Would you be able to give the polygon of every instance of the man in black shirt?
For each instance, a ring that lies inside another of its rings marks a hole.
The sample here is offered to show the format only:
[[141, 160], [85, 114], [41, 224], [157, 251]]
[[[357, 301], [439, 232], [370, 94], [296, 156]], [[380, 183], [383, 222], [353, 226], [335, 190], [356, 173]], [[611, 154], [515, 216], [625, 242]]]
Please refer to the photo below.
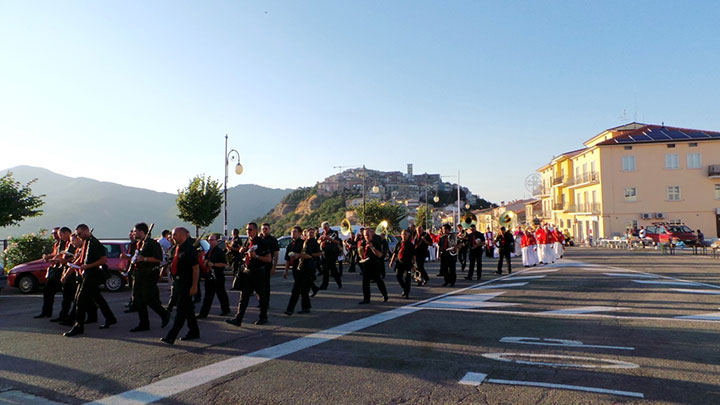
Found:
[[416, 266], [415, 263], [416, 262], [414, 245], [410, 239], [410, 232], [407, 230], [403, 230], [401, 235], [402, 240], [396, 246], [389, 264], [392, 269], [393, 263], [397, 263], [395, 269], [396, 273], [396, 277], [403, 290], [402, 297], [409, 298], [409, 295], [411, 283], [411, 273]]
[[338, 286], [338, 288], [342, 288], [342, 281], [336, 265], [342, 243], [336, 231], [333, 231], [330, 227], [329, 222], [326, 221], [322, 223], [323, 234], [320, 238], [320, 245], [322, 252], [322, 281], [319, 289], [323, 290], [327, 289], [329, 282], [329, 275], [331, 274]]
[[61, 231], [59, 227], [55, 227], [52, 232], [52, 236], [55, 241], [53, 247], [52, 253], [43, 255], [43, 260], [50, 263], [46, 271], [46, 280], [45, 289], [43, 293], [43, 303], [41, 313], [33, 317], [37, 318], [52, 317], [54, 299], [57, 292], [61, 291], [62, 286], [60, 280], [62, 272], [62, 267], [59, 261], [60, 253], [66, 249], [69, 242], [69, 237], [70, 231], [67, 227], [67, 232], [65, 240], [61, 235]]
[[440, 258], [440, 272], [444, 278], [444, 282], [443, 286], [449, 286], [453, 287], [456, 281], [456, 255], [452, 254], [457, 251], [457, 241], [452, 236], [452, 227], [448, 224], [444, 224], [442, 228], [442, 232], [438, 242]]
[[458, 224], [456, 228], [457, 232], [458, 251], [457, 258], [461, 265], [461, 271], [465, 271], [469, 245], [467, 238], [467, 234], [462, 224]]
[[472, 280], [476, 262], [477, 264], [477, 280], [481, 280], [482, 266], [482, 251], [485, 244], [485, 238], [483, 234], [476, 230], [476, 226], [473, 224], [467, 234], [467, 240], [469, 251], [469, 262], [468, 275], [464, 278], [467, 280]]
[[375, 229], [368, 227], [364, 229], [365, 242], [362, 254], [362, 259], [364, 264], [362, 281], [363, 293], [363, 300], [359, 304], [370, 304], [370, 281], [374, 280], [383, 296], [384, 302], [388, 300], [387, 291], [383, 280], [381, 277], [381, 271], [384, 266], [382, 243], [381, 238], [375, 234]]
[[193, 304], [193, 297], [197, 294], [199, 278], [199, 271], [197, 251], [190, 240], [188, 229], [181, 227], [175, 227], [172, 232], [172, 237], [176, 244], [175, 252], [170, 266], [170, 270], [173, 278], [172, 299], [175, 303], [177, 310], [172, 327], [161, 341], [172, 345], [187, 319], [189, 331], [181, 340], [199, 339], [200, 335]]
[[427, 284], [429, 280], [429, 276], [424, 267], [426, 258], [429, 256], [429, 248], [432, 244], [432, 239], [424, 230], [422, 226], [418, 225], [417, 228], [417, 235], [415, 239], [415, 246], [416, 264], [421, 274], [422, 279], [422, 283], [418, 283], [419, 286]]
[[511, 232], [506, 231], [505, 227], [501, 227], [501, 232], [497, 235], [496, 240], [496, 245], [499, 249], [499, 257], [498, 261], [497, 274], [502, 274], [502, 267], [504, 258], [507, 262], [508, 268], [508, 274], [510, 274], [512, 270], [511, 267], [511, 253], [514, 248], [514, 238]]
[[142, 222], [136, 224], [133, 229], [133, 238], [136, 242], [136, 248], [139, 252], [134, 264], [133, 304], [138, 313], [140, 323], [129, 331], [136, 332], [149, 330], [148, 307], [158, 314], [162, 320], [161, 326], [164, 327], [169, 323], [170, 315], [161, 304], [157, 284], [159, 276], [159, 268], [163, 255], [162, 248], [159, 243], [150, 237], [148, 225]]
[[[265, 307], [269, 309], [270, 287], [271, 276], [275, 273], [278, 260], [279, 250], [279, 245], [277, 239], [270, 234], [270, 225], [267, 223], [262, 223], [260, 236], [267, 247], [271, 256], [271, 262], [266, 265], [265, 280]], [[258, 300], [260, 300], [259, 292], [257, 295]]]
[[225, 278], [226, 256], [219, 243], [219, 236], [216, 234], [211, 234], [208, 238], [210, 248], [205, 257], [205, 266], [211, 269], [212, 274], [210, 278], [205, 281], [205, 294], [203, 304], [197, 318], [202, 319], [208, 316], [215, 295], [217, 295], [221, 308], [221, 316], [226, 316], [230, 314], [229, 299], [225, 287]]
[[287, 272], [291, 268], [294, 281], [290, 299], [285, 313], [289, 316], [293, 313], [297, 301], [301, 296], [301, 311], [298, 313], [309, 313], [311, 306], [309, 292], [311, 287], [313, 274], [315, 270], [313, 255], [320, 255], [320, 249], [315, 238], [309, 238], [304, 241], [301, 237], [302, 230], [299, 226], [295, 226], [291, 232], [292, 239], [286, 250], [285, 259], [285, 271], [282, 278], [287, 278]]
[[[60, 236], [61, 240], [67, 240], [64, 249], [61, 249], [58, 259], [58, 264], [61, 270], [59, 280], [62, 287], [62, 298], [61, 309], [58, 317], [50, 320], [52, 322], [67, 322], [70, 318], [70, 309], [74, 300], [76, 292], [75, 274], [74, 270], [68, 268], [67, 263], [72, 260], [77, 249], [71, 242], [72, 231], [66, 227], [60, 228]], [[63, 277], [70, 272], [73, 277]]]
[[93, 301], [100, 309], [105, 319], [105, 323], [100, 328], [105, 329], [116, 323], [117, 320], [99, 290], [99, 286], [103, 280], [103, 273], [100, 267], [107, 263], [106, 250], [104, 246], [90, 233], [88, 226], [84, 224], [79, 224], [76, 229], [78, 236], [84, 240], [81, 259], [82, 264], [78, 268], [81, 275], [82, 279], [77, 296], [77, 307], [75, 323], [72, 329], [62, 335], [69, 337], [84, 333], [84, 325], [86, 314]]
[[254, 323], [257, 325], [262, 325], [267, 323], [267, 301], [265, 297], [266, 272], [267, 266], [272, 260], [270, 252], [263, 240], [258, 234], [257, 224], [251, 221], [246, 228], [248, 238], [246, 242], [239, 252], [244, 258], [245, 264], [245, 269], [243, 270], [247, 276], [241, 291], [237, 315], [233, 318], [227, 319], [226, 322], [235, 326], [241, 326], [244, 315], [249, 302], [250, 296], [255, 292], [259, 294], [260, 312], [259, 319]]

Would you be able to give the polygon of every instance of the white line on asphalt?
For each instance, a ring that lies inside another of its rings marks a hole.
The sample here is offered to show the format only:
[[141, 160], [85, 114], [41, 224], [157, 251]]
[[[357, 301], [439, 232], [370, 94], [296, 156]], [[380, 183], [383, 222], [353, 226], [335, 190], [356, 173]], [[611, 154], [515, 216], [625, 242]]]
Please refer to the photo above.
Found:
[[405, 306], [377, 314], [280, 344], [241, 356], [234, 357], [171, 377], [156, 382], [136, 389], [101, 399], [91, 403], [98, 404], [143, 404], [157, 401], [247, 368], [303, 350], [372, 326], [418, 311], [421, 308]]
[[[483, 357], [495, 360], [526, 365], [534, 365], [552, 367], [593, 369], [591, 368], [612, 369], [628, 369], [639, 368], [638, 364], [616, 360], [590, 357], [566, 355], [543, 354], [525, 353], [487, 353], [482, 355]], [[572, 361], [580, 361], [572, 363], [560, 363], [552, 361], [543, 361], [540, 359], [566, 359]], [[523, 358], [537, 359], [539, 360], [520, 360]], [[606, 363], [604, 364], [593, 364], [591, 363]]]
[[654, 280], [632, 280], [633, 282], [642, 284], [646, 284], [669, 285], [680, 285], [684, 286], [695, 285], [700, 285], [692, 282], [682, 281], [676, 281]]
[[487, 383], [510, 385], [531, 386], [536, 387], [560, 389], [580, 391], [614, 395], [640, 398], [644, 398], [644, 393], [626, 391], [614, 390], [600, 388], [572, 385], [548, 383], [528, 381], [524, 381], [500, 379], [488, 379]]
[[556, 272], [560, 270], [558, 269], [547, 269], [545, 270], [528, 270], [522, 273], [523, 274], [530, 274], [541, 273]]
[[477, 290], [482, 289], [498, 289], [516, 287], [523, 286], [529, 284], [526, 282], [521, 282], [517, 283], [495, 284], [473, 288]]
[[720, 321], [720, 312], [715, 312], [714, 313], [700, 314], [696, 315], [682, 316], [678, 316], [674, 318], [678, 319], [697, 320], [709, 320]]
[[538, 279], [546, 277], [546, 275], [537, 275], [533, 276], [514, 276], [508, 279], [508, 281], [525, 280]]
[[500, 295], [504, 294], [504, 292], [492, 292], [490, 293], [476, 294], [454, 295], [446, 297], [423, 304], [420, 308], [465, 308], [463, 309], [490, 307], [497, 307], [519, 305], [519, 304], [500, 302], [485, 302], [491, 299], [495, 298]]
[[577, 318], [618, 319], [626, 319], [648, 321], [646, 320], [659, 321], [706, 322], [715, 322], [720, 321], [720, 318], [698, 316], [685, 318], [681, 317], [668, 317], [646, 316], [614, 315], [590, 313], [586, 314], [556, 314], [545, 312], [537, 312], [487, 309], [467, 309], [445, 308], [427, 308], [434, 310], [456, 311], [499, 315], [506, 316], [510, 315], [528, 317], [570, 318]]
[[623, 273], [603, 273], [608, 276], [619, 277], [643, 278], [659, 278], [655, 275], [649, 274], [643, 274]]
[[589, 345], [579, 341], [561, 339], [545, 338], [521, 337], [502, 337], [499, 342], [506, 343], [510, 343], [547, 346], [563, 346], [567, 347], [590, 348], [622, 350], [634, 350], [634, 347], [609, 346], [601, 345]]
[[690, 289], [686, 289], [674, 288], [670, 290], [686, 293], [700, 294], [719, 295], [720, 295], [720, 290], [708, 290]]
[[620, 307], [600, 306], [586, 306], [582, 307], [563, 309], [559, 310], [543, 311], [544, 313], [549, 314], [583, 314], [597, 312], [606, 312], [622, 310], [629, 309], [627, 308]]
[[469, 372], [458, 382], [463, 385], [477, 386], [481, 385], [483, 381], [487, 376], [487, 374], [471, 372]]

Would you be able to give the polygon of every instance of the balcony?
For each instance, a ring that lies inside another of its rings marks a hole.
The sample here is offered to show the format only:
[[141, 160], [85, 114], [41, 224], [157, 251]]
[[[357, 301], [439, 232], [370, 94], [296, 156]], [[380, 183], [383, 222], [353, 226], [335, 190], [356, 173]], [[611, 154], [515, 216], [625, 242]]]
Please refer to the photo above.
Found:
[[578, 187], [587, 185], [596, 184], [599, 182], [599, 172], [588, 172], [578, 176], [568, 179], [567, 184], [568, 187]]
[[578, 204], [569, 206], [568, 211], [575, 214], [600, 214], [600, 203], [585, 203], [583, 204]]
[[533, 196], [536, 197], [545, 197], [550, 196], [550, 192], [549, 188], [548, 188], [540, 186], [536, 188], [535, 188], [533, 192]]
[[555, 203], [552, 205], [552, 209], [555, 211], [564, 211], [568, 208], [567, 207], [564, 203]]
[[715, 164], [717, 165], [709, 165], [708, 168], [708, 177], [712, 179], [720, 178], [720, 164]]
[[562, 177], [556, 177], [552, 179], [552, 185], [554, 186], [561, 185], [565, 183], [565, 181], [564, 177], [560, 176]]

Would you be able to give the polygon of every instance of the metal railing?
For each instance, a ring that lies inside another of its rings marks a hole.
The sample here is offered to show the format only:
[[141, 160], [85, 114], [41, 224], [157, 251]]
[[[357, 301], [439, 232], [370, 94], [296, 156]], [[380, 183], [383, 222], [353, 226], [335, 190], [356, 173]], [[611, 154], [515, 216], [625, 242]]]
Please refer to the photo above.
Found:
[[540, 186], [540, 187], [535, 188], [533, 191], [533, 196], [537, 197], [539, 196], [543, 196], [550, 195], [550, 191], [548, 188]]
[[585, 203], [583, 204], [575, 204], [569, 206], [568, 211], [574, 213], [586, 213], [599, 214], [601, 210], [600, 203]]
[[552, 208], [554, 210], [559, 211], [563, 211], [567, 209], [567, 206], [563, 203], [553, 203]]
[[552, 179], [552, 185], [559, 185], [564, 183], [564, 177], [560, 176], [562, 177], [556, 177]]
[[599, 172], [588, 172], [575, 177], [568, 179], [567, 184], [569, 186], [574, 186], [584, 184], [597, 183], [599, 180]]

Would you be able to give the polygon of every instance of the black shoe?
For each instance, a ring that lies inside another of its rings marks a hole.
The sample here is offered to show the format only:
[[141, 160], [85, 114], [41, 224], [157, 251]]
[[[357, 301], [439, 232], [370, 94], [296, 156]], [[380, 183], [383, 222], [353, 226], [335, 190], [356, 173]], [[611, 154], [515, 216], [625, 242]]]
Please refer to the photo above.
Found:
[[370, 304], [370, 302], [368, 299], [367, 301], [365, 300], [361, 301], [357, 304]]
[[241, 327], [242, 323], [243, 322], [236, 318], [232, 318], [230, 319], [226, 319], [226, 323], [239, 327]]
[[194, 334], [189, 333], [187, 334], [179, 339], [179, 340], [184, 341], [199, 339], [200, 337], [199, 333], [196, 333]]
[[51, 315], [47, 315], [47, 314], [42, 313], [40, 314], [33, 317], [33, 318], [37, 319], [44, 318], [49, 317], [47, 318], [51, 317]]
[[125, 313], [130, 313], [137, 312], [137, 310], [133, 308], [129, 308], [122, 311]]
[[301, 314], [305, 314], [310, 313], [310, 310], [308, 309], [305, 309], [301, 310], [297, 313]]
[[409, 299], [409, 294], [405, 294], [404, 297], [405, 299]]
[[71, 337], [82, 334], [84, 333], [84, 329], [79, 327], [74, 327], [67, 332], [63, 333], [63, 336], [67, 337]]
[[389, 298], [386, 294], [383, 298], [383, 302], [387, 302]]
[[268, 320], [266, 319], [262, 319], [262, 318], [257, 320], [253, 323], [256, 325], [263, 325], [268, 323]]
[[428, 284], [429, 280], [424, 280], [423, 285], [422, 283], [423, 286]]
[[342, 284], [338, 284], [338, 289], [342, 289]]
[[284, 313], [289, 316], [290, 316], [294, 313], [291, 311], [285, 311]]
[[141, 326], [139, 325], [135, 327], [131, 329], [130, 328], [130, 332], [137, 332], [150, 330], [149, 326]]
[[500, 271], [496, 271], [496, 274], [500, 275], [503, 273]]
[[116, 324], [118, 320], [114, 319], [112, 320], [106, 320], [104, 324], [100, 326], [100, 329], [107, 329], [112, 325]]
[[160, 342], [161, 341], [169, 345], [174, 345], [174, 339], [166, 338], [168, 337], [162, 337], [164, 338], [160, 338]]
[[310, 297], [315, 297], [317, 294], [319, 290], [314, 290], [310, 295]]
[[450, 286], [450, 287], [454, 287], [455, 285], [455, 283], [451, 283]]
[[171, 318], [171, 312], [167, 311], [166, 311], [165, 315], [162, 320], [161, 327], [162, 328], [166, 327], [169, 323]]
[[445, 283], [441, 286], [446, 287], [448, 286], [448, 283]]

